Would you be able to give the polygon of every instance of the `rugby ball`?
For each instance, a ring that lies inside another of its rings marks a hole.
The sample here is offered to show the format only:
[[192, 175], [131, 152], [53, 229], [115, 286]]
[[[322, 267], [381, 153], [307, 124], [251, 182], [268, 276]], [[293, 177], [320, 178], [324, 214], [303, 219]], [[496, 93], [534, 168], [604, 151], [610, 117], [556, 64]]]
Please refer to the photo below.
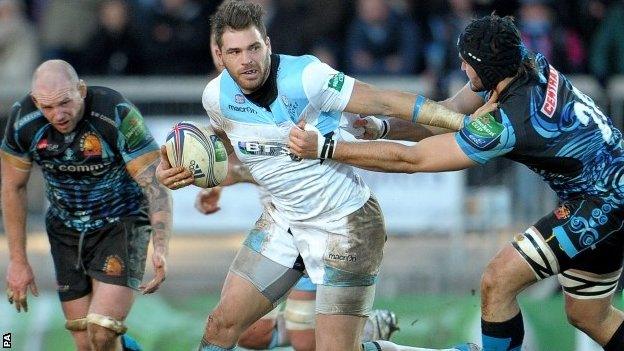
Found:
[[194, 176], [194, 185], [204, 188], [210, 188], [218, 185], [224, 180], [227, 175], [228, 167], [228, 159], [227, 152], [222, 141], [218, 137], [210, 127], [200, 126], [192, 122], [183, 121], [174, 125], [168, 134], [165, 143], [167, 154], [170, 164], [174, 167], [182, 166], [188, 169]]

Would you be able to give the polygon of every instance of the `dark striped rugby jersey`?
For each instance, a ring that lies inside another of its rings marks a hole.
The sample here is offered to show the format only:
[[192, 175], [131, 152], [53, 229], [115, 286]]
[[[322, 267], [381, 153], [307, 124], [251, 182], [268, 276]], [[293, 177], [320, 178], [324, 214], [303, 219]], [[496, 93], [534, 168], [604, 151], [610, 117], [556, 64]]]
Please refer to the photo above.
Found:
[[624, 204], [624, 156], [621, 133], [591, 99], [573, 86], [568, 79], [549, 64], [543, 55], [535, 54], [538, 76], [519, 75], [499, 97], [499, 108], [491, 114], [474, 120], [456, 134], [456, 139], [465, 154], [477, 163], [484, 163], [495, 157], [503, 156], [526, 165], [544, 179], [562, 200], [590, 195], [602, 197], [605, 201], [617, 205]]
[[35, 162], [41, 166], [46, 184], [46, 194], [50, 204], [48, 215], [61, 221], [67, 226], [77, 231], [90, 231], [101, 227], [122, 217], [137, 214], [146, 203], [141, 189], [126, 170], [126, 163], [148, 152], [158, 150], [158, 146], [147, 128], [139, 111], [118, 92], [104, 87], [89, 87], [85, 101], [85, 111], [75, 130], [67, 135], [58, 132], [35, 106], [29, 95], [13, 105], [4, 140], [0, 148], [9, 154]]

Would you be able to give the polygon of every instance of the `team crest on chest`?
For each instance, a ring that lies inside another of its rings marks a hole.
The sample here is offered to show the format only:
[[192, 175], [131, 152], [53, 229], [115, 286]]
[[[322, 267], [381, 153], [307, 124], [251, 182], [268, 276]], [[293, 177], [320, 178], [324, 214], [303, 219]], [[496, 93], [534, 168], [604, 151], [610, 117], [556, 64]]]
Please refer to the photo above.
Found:
[[83, 152], [84, 156], [102, 156], [102, 146], [99, 138], [92, 132], [88, 132], [83, 135], [80, 141], [80, 150]]
[[234, 98], [235, 102], [239, 104], [241, 104], [245, 103], [246, 99], [245, 99], [244, 95], [240, 94], [236, 94]]

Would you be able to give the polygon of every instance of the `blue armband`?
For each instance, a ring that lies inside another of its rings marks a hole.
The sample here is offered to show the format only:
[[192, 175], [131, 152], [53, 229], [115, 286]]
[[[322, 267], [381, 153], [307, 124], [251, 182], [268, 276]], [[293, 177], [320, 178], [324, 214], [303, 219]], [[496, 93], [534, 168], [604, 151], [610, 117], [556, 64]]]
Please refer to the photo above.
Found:
[[418, 95], [415, 102], [412, 114], [412, 123], [417, 123], [419, 112], [426, 100], [425, 96], [419, 95]]

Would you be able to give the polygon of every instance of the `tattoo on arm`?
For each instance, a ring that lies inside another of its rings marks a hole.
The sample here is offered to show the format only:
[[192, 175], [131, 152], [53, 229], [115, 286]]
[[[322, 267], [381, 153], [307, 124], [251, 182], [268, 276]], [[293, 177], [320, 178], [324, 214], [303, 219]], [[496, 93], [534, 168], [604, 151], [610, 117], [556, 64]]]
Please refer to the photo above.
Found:
[[160, 159], [156, 159], [142, 170], [137, 173], [134, 178], [141, 187], [147, 199], [149, 206], [149, 212], [150, 220], [153, 230], [153, 245], [155, 250], [159, 250], [166, 254], [168, 251], [168, 243], [171, 235], [172, 225], [172, 199], [170, 190], [158, 182], [155, 172]]

